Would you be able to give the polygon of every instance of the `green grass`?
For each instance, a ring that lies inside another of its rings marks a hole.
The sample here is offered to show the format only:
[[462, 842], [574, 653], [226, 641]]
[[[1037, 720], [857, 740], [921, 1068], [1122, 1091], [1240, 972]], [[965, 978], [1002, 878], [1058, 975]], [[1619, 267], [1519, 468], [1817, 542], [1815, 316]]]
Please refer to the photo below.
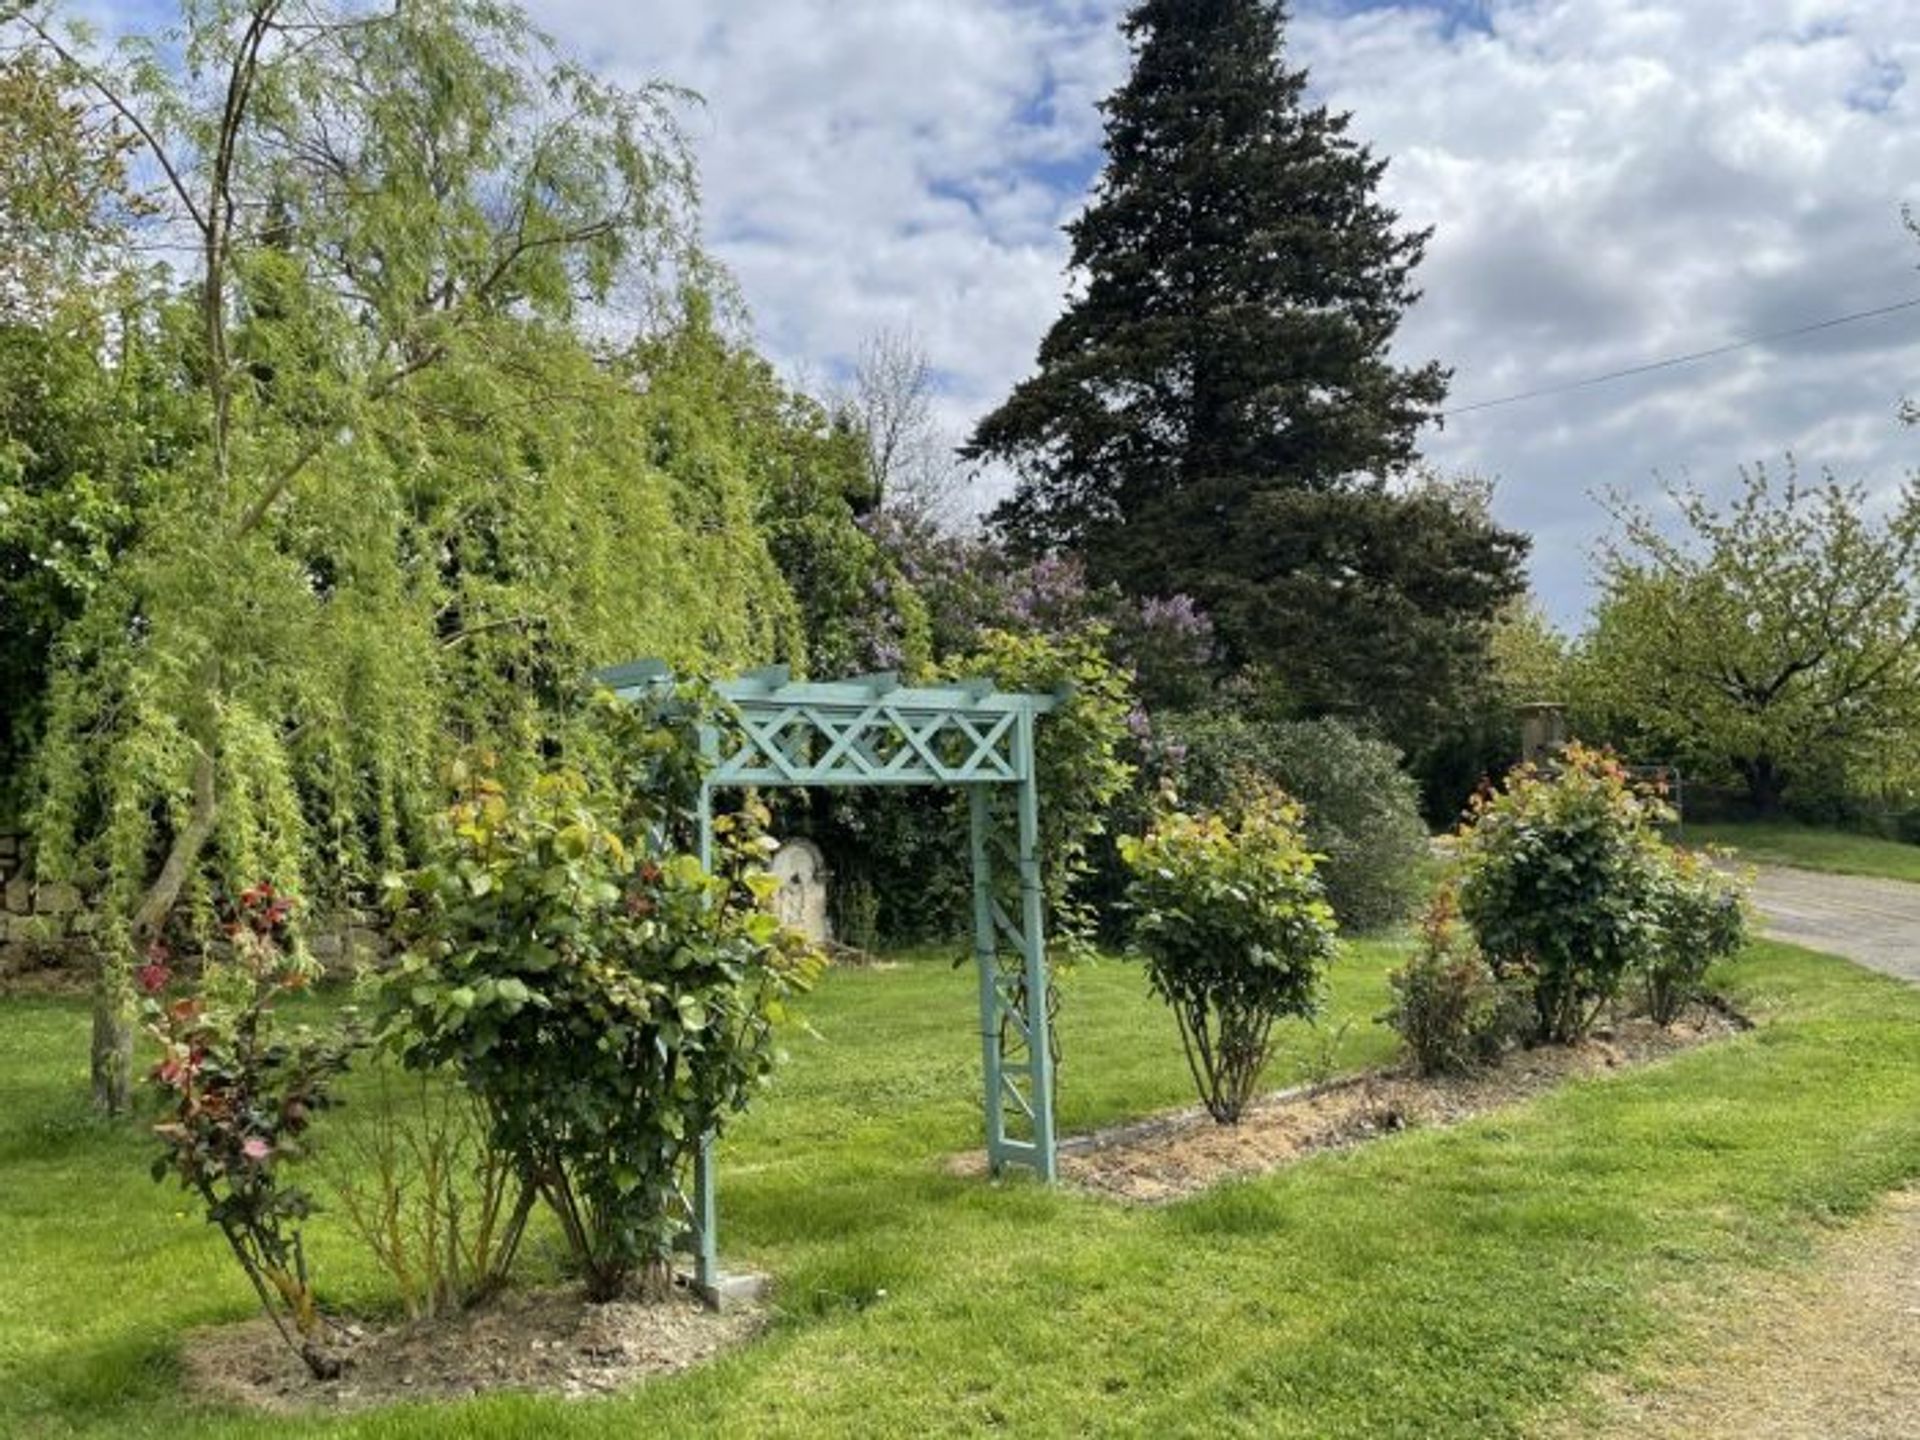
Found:
[[[778, 1277], [780, 1317], [768, 1335], [712, 1365], [608, 1401], [570, 1403], [511, 1395], [334, 1420], [273, 1421], [190, 1407], [178, 1394], [175, 1353], [181, 1327], [250, 1314], [244, 1285], [203, 1223], [143, 1176], [148, 1143], [83, 1115], [85, 1014], [72, 1002], [12, 1000], [0, 1010], [0, 1435], [304, 1436], [941, 1435], [945, 1433], [1490, 1437], [1515, 1435], [1573, 1403], [1594, 1371], [1642, 1365], [1674, 1327], [1673, 1296], [1704, 1297], [1758, 1268], [1803, 1262], [1821, 1222], [1855, 1213], [1920, 1170], [1920, 993], [1822, 957], [1766, 944], [1730, 969], [1726, 982], [1771, 1022], [1754, 1034], [1638, 1071], [1581, 1084], [1452, 1130], [1409, 1133], [1150, 1211], [1015, 1180], [997, 1186], [945, 1174], [941, 1158], [978, 1143], [971, 977], [928, 955], [894, 969], [834, 973], [807, 1007], [818, 1036], [793, 1035], [791, 1068], [723, 1152], [723, 1246]], [[1063, 1110], [1074, 1129], [1188, 1100], [1175, 1036], [1130, 966], [1107, 962], [1076, 974], [1066, 996]], [[1363, 1021], [1380, 1010], [1392, 948], [1370, 944], [1352, 955], [1337, 986], [1336, 1013]], [[378, 1285], [336, 1229], [321, 1223], [313, 1247], [335, 1296], [365, 1305]], [[1356, 1022], [1336, 1062], [1365, 1064], [1388, 1051], [1379, 1029]], [[1298, 1077], [1305, 1048], [1297, 1034], [1280, 1082]]]
[[1681, 838], [1688, 844], [1726, 846], [1747, 860], [1825, 872], [1878, 877], [1920, 883], [1920, 847], [1902, 842], [1785, 822], [1747, 822], [1739, 823], [1688, 824]]

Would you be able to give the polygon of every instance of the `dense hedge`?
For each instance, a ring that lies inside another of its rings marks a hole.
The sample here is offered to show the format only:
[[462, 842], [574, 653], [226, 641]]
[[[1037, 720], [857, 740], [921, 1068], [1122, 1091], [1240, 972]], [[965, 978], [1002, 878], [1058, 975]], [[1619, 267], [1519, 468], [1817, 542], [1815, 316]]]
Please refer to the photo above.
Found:
[[1183, 803], [1204, 809], [1229, 806], [1256, 785], [1276, 785], [1305, 805], [1308, 843], [1325, 858], [1319, 869], [1330, 902], [1344, 927], [1359, 930], [1379, 929], [1406, 919], [1419, 899], [1429, 840], [1419, 814], [1417, 785], [1401, 768], [1399, 753], [1387, 743], [1362, 735], [1337, 720], [1263, 722], [1224, 711], [1184, 713], [1160, 722], [1161, 750], [1169, 756]]

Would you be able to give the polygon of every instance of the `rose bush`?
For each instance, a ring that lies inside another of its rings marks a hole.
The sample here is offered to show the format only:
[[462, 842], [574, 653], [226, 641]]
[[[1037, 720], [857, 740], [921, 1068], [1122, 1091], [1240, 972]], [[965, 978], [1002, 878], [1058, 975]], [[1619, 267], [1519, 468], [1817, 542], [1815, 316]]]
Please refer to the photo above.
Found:
[[197, 992], [167, 998], [173, 975], [167, 952], [156, 945], [137, 972], [147, 1025], [162, 1054], [147, 1078], [164, 1111], [154, 1130], [166, 1148], [151, 1168], [156, 1182], [171, 1175], [203, 1202], [206, 1219], [220, 1229], [282, 1337], [321, 1379], [338, 1372], [338, 1362], [322, 1344], [322, 1322], [307, 1264], [303, 1227], [313, 1207], [307, 1191], [290, 1182], [289, 1169], [307, 1156], [306, 1135], [316, 1115], [331, 1103], [331, 1084], [346, 1067], [357, 1037], [351, 1023], [325, 1031], [280, 1025], [275, 1001], [308, 985], [315, 968], [295, 955], [286, 938], [293, 902], [267, 883], [246, 889], [228, 910], [224, 925], [228, 953], [206, 961]]
[[513, 791], [485, 775], [473, 777], [442, 823], [433, 861], [393, 884], [395, 925], [408, 948], [383, 985], [382, 1028], [409, 1067], [447, 1069], [479, 1099], [491, 1121], [491, 1139], [551, 1208], [592, 1299], [612, 1299], [635, 1280], [655, 1299], [670, 1281], [671, 1246], [687, 1225], [686, 1175], [702, 1135], [721, 1132], [775, 1064], [774, 1027], [789, 996], [808, 987], [819, 959], [763, 907], [771, 888], [757, 806], [717, 818], [712, 872], [675, 843], [685, 834], [688, 794], [697, 787], [698, 751], [691, 704], [655, 723], [610, 711], [604, 770], [625, 783], [594, 783], [581, 771], [560, 767]]

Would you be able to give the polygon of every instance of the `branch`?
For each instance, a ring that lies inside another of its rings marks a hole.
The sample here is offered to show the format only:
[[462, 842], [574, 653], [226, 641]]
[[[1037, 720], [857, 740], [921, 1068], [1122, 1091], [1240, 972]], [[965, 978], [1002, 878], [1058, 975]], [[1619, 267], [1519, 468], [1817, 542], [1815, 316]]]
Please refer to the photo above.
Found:
[[142, 118], [95, 69], [53, 36], [40, 21], [23, 12], [12, 17], [31, 31], [48, 50], [77, 73], [139, 136], [159, 166], [176, 196], [185, 207], [195, 227], [204, 236], [209, 232], [209, 222], [196, 203], [174, 161]]
[[[233, 539], [241, 539], [258, 527], [272, 507], [288, 488], [322, 451], [332, 437], [331, 429], [322, 429], [315, 432], [288, 463], [255, 497], [242, 514], [233, 531]], [[365, 398], [370, 401], [383, 398], [411, 376], [437, 362], [445, 354], [444, 345], [434, 345], [414, 359], [383, 376], [368, 388]]]
[[168, 917], [190, 871], [211, 834], [217, 813], [214, 765], [210, 753], [198, 745], [192, 781], [194, 797], [189, 817], [175, 836], [160, 871], [136, 908], [131, 927], [136, 941], [147, 939], [157, 933]]
[[478, 623], [464, 628], [441, 641], [442, 648], [449, 649], [458, 647], [474, 636], [502, 629], [527, 629], [539, 624], [542, 617], [529, 614], [522, 614]]

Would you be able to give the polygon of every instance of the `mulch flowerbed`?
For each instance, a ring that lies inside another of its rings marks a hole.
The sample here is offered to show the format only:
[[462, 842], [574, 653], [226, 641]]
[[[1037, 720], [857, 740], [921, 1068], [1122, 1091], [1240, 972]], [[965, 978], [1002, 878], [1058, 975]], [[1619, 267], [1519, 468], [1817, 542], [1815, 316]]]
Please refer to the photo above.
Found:
[[752, 1337], [764, 1323], [765, 1311], [757, 1306], [711, 1311], [689, 1294], [677, 1292], [667, 1301], [588, 1303], [577, 1286], [508, 1292], [471, 1311], [411, 1324], [335, 1326], [327, 1345], [346, 1362], [339, 1378], [319, 1382], [286, 1347], [265, 1317], [191, 1332], [183, 1344], [182, 1364], [186, 1387], [203, 1399], [271, 1413], [354, 1410], [409, 1400], [450, 1400], [499, 1389], [538, 1391], [577, 1399], [614, 1393], [647, 1379], [684, 1370]]
[[[1402, 1071], [1375, 1071], [1264, 1097], [1248, 1108], [1238, 1125], [1220, 1125], [1197, 1106], [1061, 1140], [1059, 1147], [1060, 1174], [1067, 1183], [1130, 1203], [1157, 1204], [1181, 1199], [1228, 1179], [1267, 1172], [1322, 1151], [1348, 1148], [1409, 1129], [1451, 1125], [1545, 1092], [1573, 1078], [1600, 1075], [1648, 1063], [1749, 1030], [1752, 1022], [1718, 1002], [1665, 1029], [1639, 1017], [1600, 1027], [1577, 1046], [1542, 1046], [1509, 1052], [1499, 1064], [1471, 1074], [1425, 1078]], [[954, 1159], [953, 1171], [979, 1174], [985, 1162], [978, 1154]]]

